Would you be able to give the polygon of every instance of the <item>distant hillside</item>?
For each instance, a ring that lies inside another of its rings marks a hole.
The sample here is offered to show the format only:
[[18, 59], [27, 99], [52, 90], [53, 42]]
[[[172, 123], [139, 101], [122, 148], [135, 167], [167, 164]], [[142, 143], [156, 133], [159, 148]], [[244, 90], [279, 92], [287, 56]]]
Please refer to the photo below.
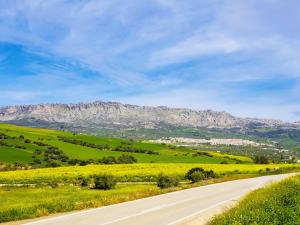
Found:
[[[230, 163], [251, 163], [252, 161], [249, 157], [218, 153], [209, 151], [200, 151], [189, 148], [178, 147], [162, 144], [149, 143], [138, 141], [115, 138], [98, 137], [94, 136], [77, 134], [62, 131], [54, 130], [33, 128], [6, 124], [0, 124], [0, 172], [1, 170], [1, 163], [27, 163], [34, 167], [51, 167], [71, 165], [104, 164], [147, 163], [214, 163], [218, 164], [223, 162]], [[137, 161], [128, 161], [128, 156], [134, 157]]]
[[170, 108], [162, 106], [158, 107], [152, 107], [131, 105], [112, 102], [107, 102], [97, 101], [92, 103], [64, 104], [46, 104], [4, 107], [0, 108], [0, 121], [14, 123], [22, 125], [28, 125], [40, 127], [64, 128], [75, 128], [84, 131], [93, 131], [105, 128], [111, 129], [118, 128], [140, 128], [157, 129], [169, 127], [176, 128], [180, 127], [203, 128], [237, 128], [241, 129], [285, 127], [296, 126], [292, 124], [278, 120], [269, 119], [241, 118], [235, 117], [226, 112], [220, 112], [208, 110], [194, 110], [182, 108]]

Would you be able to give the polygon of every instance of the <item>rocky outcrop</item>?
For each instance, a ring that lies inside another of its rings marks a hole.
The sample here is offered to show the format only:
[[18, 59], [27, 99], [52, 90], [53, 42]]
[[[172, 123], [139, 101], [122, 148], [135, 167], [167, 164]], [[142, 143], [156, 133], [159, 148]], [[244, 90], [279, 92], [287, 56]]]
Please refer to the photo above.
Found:
[[196, 127], [219, 128], [229, 128], [238, 127], [242, 128], [254, 126], [257, 127], [271, 127], [284, 126], [289, 124], [279, 120], [263, 119], [241, 118], [235, 117], [226, 112], [220, 112], [208, 110], [194, 110], [182, 108], [156, 107], [152, 107], [131, 105], [112, 102], [107, 102], [98, 101], [91, 103], [65, 104], [46, 104], [19, 106], [0, 107], [0, 121], [4, 122], [15, 121], [24, 121], [28, 120], [41, 121], [49, 123], [64, 124], [77, 127], [101, 127], [112, 128], [116, 127], [129, 128], [158, 128], [163, 126], [182, 127]]

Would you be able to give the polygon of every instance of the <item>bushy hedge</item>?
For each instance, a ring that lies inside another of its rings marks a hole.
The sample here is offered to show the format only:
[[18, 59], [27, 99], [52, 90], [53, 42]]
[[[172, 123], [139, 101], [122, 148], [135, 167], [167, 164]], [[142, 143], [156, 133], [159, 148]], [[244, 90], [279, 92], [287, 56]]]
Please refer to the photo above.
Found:
[[113, 156], [110, 156], [104, 157], [100, 159], [89, 159], [87, 160], [71, 159], [66, 162], [70, 165], [77, 165], [84, 166], [90, 164], [130, 164], [138, 162], [136, 161], [138, 160], [134, 157], [130, 155], [122, 155], [117, 158]]

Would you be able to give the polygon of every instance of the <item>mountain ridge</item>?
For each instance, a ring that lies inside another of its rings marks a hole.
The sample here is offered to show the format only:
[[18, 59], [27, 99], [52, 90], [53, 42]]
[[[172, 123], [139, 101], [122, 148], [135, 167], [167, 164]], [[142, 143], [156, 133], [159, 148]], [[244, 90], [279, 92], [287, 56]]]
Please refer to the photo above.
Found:
[[213, 128], [232, 128], [237, 127], [243, 129], [251, 127], [275, 127], [294, 126], [295, 124], [289, 123], [281, 120], [271, 119], [247, 118], [236, 117], [224, 111], [202, 110], [195, 110], [187, 108], [173, 108], [165, 106], [141, 106], [115, 102], [93, 101], [95, 102], [84, 102], [68, 104], [46, 104], [24, 105], [10, 106], [0, 107], [0, 121], [4, 122], [28, 120], [37, 121], [41, 121], [49, 123], [59, 123], [66, 124], [70, 126], [81, 127], [96, 126], [110, 128], [118, 127], [127, 128], [158, 128], [162, 126], [202, 128], [200, 127]]

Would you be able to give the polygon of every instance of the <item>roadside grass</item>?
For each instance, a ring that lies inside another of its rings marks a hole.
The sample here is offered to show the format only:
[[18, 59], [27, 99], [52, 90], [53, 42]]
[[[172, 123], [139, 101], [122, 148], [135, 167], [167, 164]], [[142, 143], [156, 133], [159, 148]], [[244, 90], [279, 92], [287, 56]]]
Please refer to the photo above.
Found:
[[221, 215], [216, 217], [210, 224], [215, 225], [269, 225], [273, 224], [292, 225], [300, 224], [300, 175], [298, 175], [252, 192], [239, 202], [237, 206], [233, 208]]
[[0, 222], [3, 222], [17, 220], [44, 216], [60, 212], [65, 212], [73, 210], [78, 210], [87, 208], [103, 206], [150, 196], [162, 193], [160, 189], [154, 185], [120, 185], [115, 189], [107, 191], [101, 190], [93, 190], [68, 186], [68, 187], [47, 188], [13, 187], [4, 187], [0, 188], [0, 194], [1, 198], [0, 205]]

